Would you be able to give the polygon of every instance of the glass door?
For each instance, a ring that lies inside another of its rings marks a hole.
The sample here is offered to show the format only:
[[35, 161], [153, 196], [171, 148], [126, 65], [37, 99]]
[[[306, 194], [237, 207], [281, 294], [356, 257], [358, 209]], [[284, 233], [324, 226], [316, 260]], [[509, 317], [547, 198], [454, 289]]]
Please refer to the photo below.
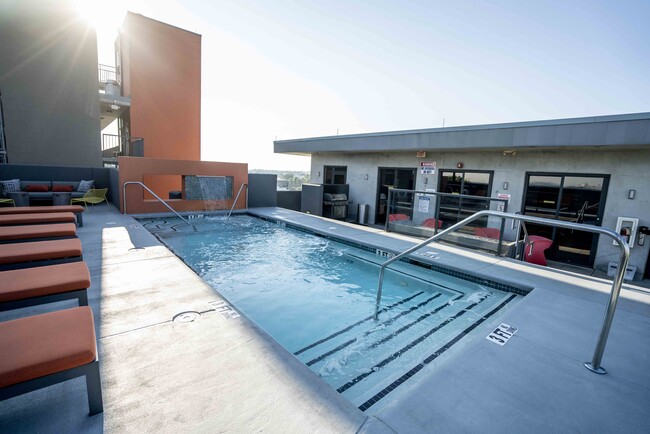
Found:
[[[376, 214], [375, 221], [376, 224], [385, 224], [389, 210], [388, 197], [388, 192], [389, 188], [396, 188], [413, 190], [415, 186], [416, 169], [379, 168], [378, 179], [378, 185]], [[391, 213], [407, 214], [408, 218], [412, 218], [413, 204], [413, 193], [399, 192], [393, 202], [396, 209], [390, 210]]]
[[[608, 175], [541, 174], [540, 174], [528, 173], [527, 178], [523, 214], [546, 218], [600, 226], [602, 218], [609, 179]], [[584, 266], [593, 266], [598, 235], [580, 231], [539, 225], [527, 224], [529, 234], [542, 236], [553, 241], [553, 246], [546, 251], [547, 259]]]

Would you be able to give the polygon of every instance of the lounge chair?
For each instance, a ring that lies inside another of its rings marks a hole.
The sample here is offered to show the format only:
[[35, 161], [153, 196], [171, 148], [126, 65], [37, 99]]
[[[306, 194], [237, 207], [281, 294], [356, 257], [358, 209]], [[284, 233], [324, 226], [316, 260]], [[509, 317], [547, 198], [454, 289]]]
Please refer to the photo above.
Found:
[[0, 244], [22, 242], [73, 238], [77, 236], [75, 223], [58, 223], [56, 224], [30, 225], [16, 226], [0, 226]]
[[40, 224], [63, 223], [75, 223], [76, 219], [74, 214], [70, 212], [58, 212], [60, 213], [21, 214], [0, 215], [0, 226], [10, 226], [25, 225]]
[[77, 299], [80, 306], [88, 306], [87, 289], [91, 284], [89, 271], [84, 261], [39, 267], [34, 269], [24, 269], [5, 271], [0, 272], [0, 311], [3, 311], [71, 299]]
[[0, 215], [27, 214], [48, 213], [71, 212], [75, 214], [77, 218], [77, 223], [81, 228], [83, 225], [83, 217], [84, 207], [79, 205], [62, 205], [58, 206], [35, 206], [13, 207], [0, 208]]
[[441, 220], [437, 220], [434, 218], [427, 218], [422, 222], [422, 226], [431, 228], [435, 228], [437, 226], [438, 229], [441, 229], [443, 223]]
[[525, 246], [524, 253], [524, 259], [526, 262], [533, 263], [539, 265], [547, 266], [547, 263], [544, 252], [552, 246], [552, 240], [548, 239], [544, 237], [533, 235], [527, 236], [527, 242]]
[[497, 241], [500, 237], [500, 229], [496, 228], [480, 228], [476, 227], [478, 228], [474, 228], [474, 235], [486, 238], [497, 239]]
[[102, 189], [91, 189], [86, 192], [83, 197], [79, 198], [72, 198], [70, 204], [72, 205], [76, 203], [83, 203], [88, 211], [88, 204], [94, 205], [106, 201], [107, 187]]
[[408, 215], [404, 214], [389, 214], [389, 222], [393, 222], [397, 221], [408, 220], [410, 219]]
[[1, 401], [85, 375], [88, 399], [89, 414], [93, 415], [103, 412], [103, 403], [95, 334], [92, 310], [87, 305], [8, 321], [0, 322], [0, 347], [3, 355], [0, 359], [0, 401]]
[[15, 203], [14, 199], [8, 198], [0, 198], [0, 204], [5, 204], [9, 205], [13, 207], [15, 207]]
[[44, 241], [3, 244], [0, 250], [0, 271], [11, 270], [47, 265], [53, 265], [61, 263], [74, 262], [82, 260], [82, 248], [80, 240], [77, 238], [66, 239], [53, 241]]

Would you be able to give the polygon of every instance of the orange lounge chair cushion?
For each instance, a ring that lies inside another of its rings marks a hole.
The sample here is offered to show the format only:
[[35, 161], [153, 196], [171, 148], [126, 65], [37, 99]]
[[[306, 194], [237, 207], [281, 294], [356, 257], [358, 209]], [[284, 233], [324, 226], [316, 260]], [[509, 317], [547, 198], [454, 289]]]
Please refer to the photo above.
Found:
[[76, 225], [73, 223], [62, 223], [60, 224], [28, 225], [26, 226], [10, 226], [0, 227], [0, 240], [4, 241], [11, 240], [17, 240], [35, 238], [62, 237], [72, 237], [76, 236]]
[[84, 261], [75, 262], [28, 269], [13, 270], [0, 272], [0, 303], [47, 295], [64, 293], [89, 288], [91, 283], [89, 271]]
[[20, 214], [0, 215], [0, 226], [2, 226], [36, 224], [55, 223], [63, 223], [67, 222], [74, 223], [76, 219], [74, 214], [70, 212], [59, 212], [57, 213], [50, 213], [46, 214], [42, 213]]
[[81, 241], [77, 238], [52, 241], [45, 241], [5, 244], [0, 247], [0, 264], [14, 264], [23, 262], [77, 257], [82, 255]]
[[435, 228], [436, 226], [439, 230], [442, 226], [442, 222], [441, 220], [437, 220], [434, 218], [427, 218], [422, 222], [422, 226], [431, 228]]
[[14, 207], [0, 208], [0, 215], [19, 214], [49, 213], [70, 212], [76, 213], [85, 211], [82, 205], [61, 205], [59, 206], [34, 206]]
[[500, 236], [500, 229], [496, 228], [474, 228], [474, 232], [476, 236], [480, 236], [480, 237], [496, 239], [498, 240]]
[[407, 215], [403, 214], [389, 214], [389, 222], [407, 220], [409, 220], [409, 217]]
[[0, 322], [0, 347], [3, 355], [0, 359], [0, 387], [4, 387], [77, 367], [94, 361], [97, 355], [92, 311], [88, 305], [4, 322]]

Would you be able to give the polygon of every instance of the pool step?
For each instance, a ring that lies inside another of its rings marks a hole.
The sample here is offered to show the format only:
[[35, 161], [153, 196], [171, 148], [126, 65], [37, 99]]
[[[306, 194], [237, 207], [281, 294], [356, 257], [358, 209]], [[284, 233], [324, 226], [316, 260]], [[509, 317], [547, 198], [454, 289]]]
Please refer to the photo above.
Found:
[[[464, 336], [468, 328], [472, 329], [486, 320], [485, 316], [511, 295], [487, 290], [482, 293], [474, 293], [468, 296], [436, 293], [421, 294], [402, 304], [385, 310], [380, 316], [379, 321], [367, 320], [362, 321], [315, 343], [297, 353], [298, 357], [325, 380], [355, 404], [368, 408], [380, 400], [376, 396], [429, 356], [445, 346], [449, 341], [459, 335]], [[451, 329], [451, 335], [445, 332]]]

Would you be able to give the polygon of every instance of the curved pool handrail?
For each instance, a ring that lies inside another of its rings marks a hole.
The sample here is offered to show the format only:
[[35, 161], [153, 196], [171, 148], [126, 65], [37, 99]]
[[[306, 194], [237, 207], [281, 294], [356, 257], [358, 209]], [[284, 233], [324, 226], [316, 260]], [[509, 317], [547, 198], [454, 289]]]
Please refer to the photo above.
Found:
[[601, 365], [602, 358], [612, 323], [626, 268], [629, 261], [630, 247], [619, 234], [609, 229], [596, 226], [541, 218], [537, 217], [487, 210], [476, 213], [395, 256], [385, 262], [380, 266], [379, 281], [377, 292], [374, 318], [378, 320], [378, 313], [381, 300], [384, 273], [387, 266], [395, 262], [450, 233], [482, 217], [490, 216], [549, 226], [578, 230], [605, 235], [613, 239], [621, 250], [621, 256], [616, 276], [613, 280], [609, 299], [603, 322], [591, 362], [585, 362], [584, 366], [591, 371], [600, 374], [605, 374], [606, 370]]
[[191, 223], [172, 208], [150, 189], [146, 185], [141, 182], [133, 181], [128, 181], [123, 184], [123, 214], [126, 214], [126, 186], [132, 184], [139, 185], [149, 192], [151, 194], [160, 202], [164, 205], [178, 217], [186, 223], [191, 227], [193, 227]]
[[248, 209], [248, 184], [246, 183], [242, 183], [237, 194], [229, 212], [226, 218], [226, 223], [227, 223], [238, 200], [242, 191], [243, 187], [246, 186], [246, 209]]

